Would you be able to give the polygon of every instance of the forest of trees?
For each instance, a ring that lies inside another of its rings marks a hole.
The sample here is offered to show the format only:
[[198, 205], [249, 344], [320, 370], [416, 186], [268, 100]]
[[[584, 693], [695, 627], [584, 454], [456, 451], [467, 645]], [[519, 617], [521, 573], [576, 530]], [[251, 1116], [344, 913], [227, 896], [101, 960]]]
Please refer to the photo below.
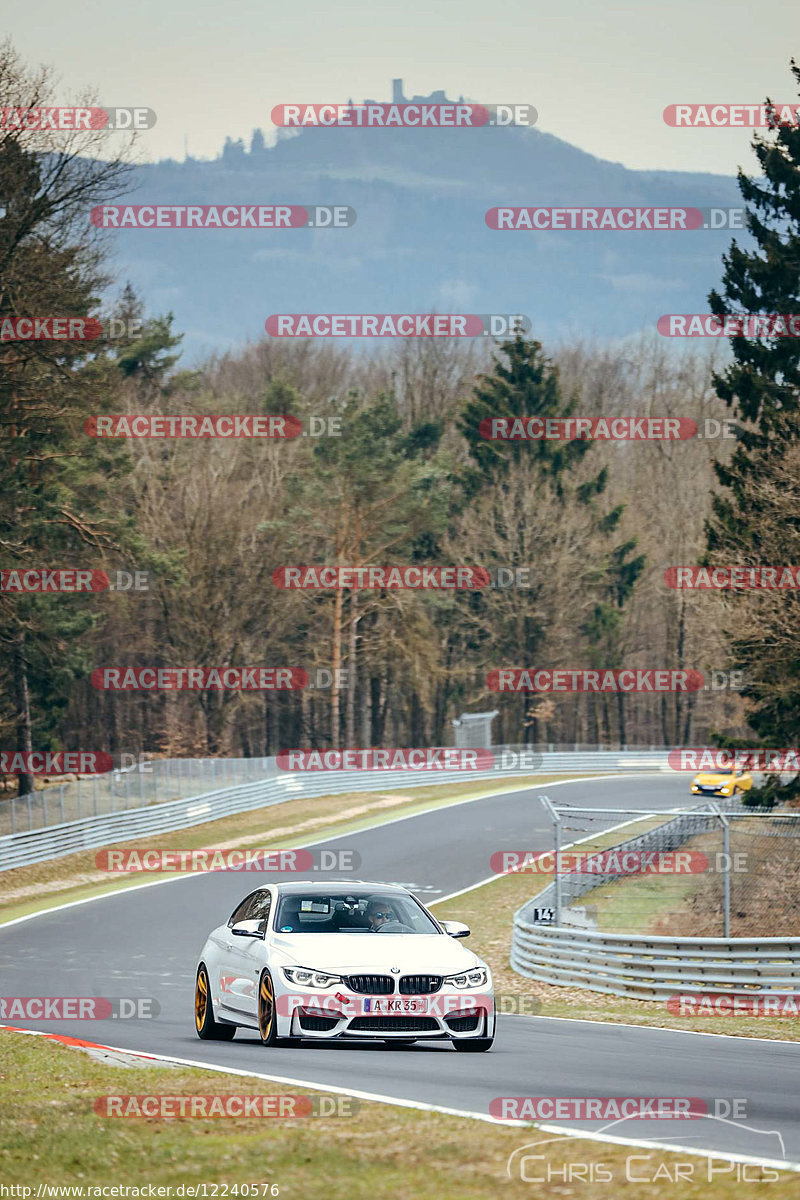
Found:
[[[703, 744], [715, 738], [751, 745], [796, 745], [800, 712], [800, 638], [795, 594], [687, 592], [666, 587], [663, 572], [673, 565], [798, 563], [798, 349], [794, 340], [668, 343], [654, 333], [607, 345], [573, 337], [543, 348], [533, 332], [488, 349], [481, 343], [408, 339], [372, 352], [328, 342], [262, 341], [186, 370], [172, 315], [148, 315], [146, 299], [118, 280], [116, 314], [141, 321], [141, 334], [118, 341], [0, 341], [0, 567], [83, 567], [147, 572], [149, 590], [68, 596], [0, 594], [0, 744], [18, 749], [81, 748], [159, 755], [263, 755], [286, 747], [447, 745], [453, 742], [451, 721], [462, 713], [498, 709], [492, 736], [497, 743]], [[0, 130], [0, 315], [91, 315], [110, 288], [102, 235], [87, 223], [91, 206], [125, 193], [130, 167], [100, 158], [94, 134]], [[763, 179], [740, 179], [756, 248], [730, 250], [711, 311], [800, 312], [800, 131], [780, 128], [755, 141]], [[529, 570], [528, 585], [460, 592], [351, 590], [296, 592], [275, 587], [272, 572], [288, 564], [464, 564]], [[341, 434], [288, 440], [98, 439], [85, 435], [84, 420], [97, 413], [262, 413], [336, 419]], [[742, 436], [680, 441], [487, 443], [477, 431], [484, 416], [689, 416], [701, 426], [736, 416]], [[91, 672], [102, 666], [291, 666], [347, 673], [342, 685], [291, 692], [110, 692], [92, 687]], [[496, 695], [485, 686], [486, 671], [499, 667], [696, 667], [719, 687], [684, 695]], [[28, 69], [9, 44], [0, 48], [0, 90], [21, 108], [45, 102], [50, 80]], [[738, 671], [745, 690], [724, 687], [723, 672]]]

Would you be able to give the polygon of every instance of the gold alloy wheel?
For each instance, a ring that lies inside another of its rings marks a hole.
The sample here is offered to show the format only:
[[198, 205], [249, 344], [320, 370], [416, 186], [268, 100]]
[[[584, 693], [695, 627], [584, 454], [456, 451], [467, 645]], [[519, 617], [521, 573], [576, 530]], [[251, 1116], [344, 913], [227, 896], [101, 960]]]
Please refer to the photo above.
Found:
[[267, 1042], [272, 1033], [274, 1018], [274, 990], [272, 980], [268, 973], [264, 971], [262, 975], [259, 988], [258, 1021], [262, 1041]]
[[202, 1031], [205, 1022], [208, 1009], [208, 978], [205, 969], [202, 967], [198, 973], [196, 986], [195, 999], [195, 1020], [196, 1028], [198, 1032]]

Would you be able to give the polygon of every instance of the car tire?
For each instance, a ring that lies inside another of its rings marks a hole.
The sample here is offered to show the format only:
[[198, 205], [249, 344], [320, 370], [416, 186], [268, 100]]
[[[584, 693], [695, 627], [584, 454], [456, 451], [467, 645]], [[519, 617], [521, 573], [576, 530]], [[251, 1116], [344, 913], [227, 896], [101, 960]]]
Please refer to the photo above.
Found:
[[262, 1044], [268, 1046], [274, 1046], [278, 1042], [274, 987], [271, 975], [268, 969], [263, 969], [259, 981], [257, 1003], [258, 1028]]
[[464, 1039], [453, 1040], [452, 1044], [457, 1051], [462, 1052], [470, 1052], [475, 1053], [488, 1051], [492, 1047], [494, 1039], [492, 1036], [488, 1038]]
[[197, 974], [195, 993], [195, 1029], [198, 1037], [204, 1040], [214, 1040], [229, 1041], [233, 1039], [238, 1026], [217, 1022], [214, 1016], [209, 977], [205, 964], [200, 963]]

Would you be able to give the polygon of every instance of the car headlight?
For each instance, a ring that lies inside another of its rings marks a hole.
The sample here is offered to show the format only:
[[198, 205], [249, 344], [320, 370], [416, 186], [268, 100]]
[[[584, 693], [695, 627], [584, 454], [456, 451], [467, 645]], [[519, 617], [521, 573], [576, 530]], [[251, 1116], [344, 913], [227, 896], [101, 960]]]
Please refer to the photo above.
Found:
[[720, 790], [720, 794], [723, 795], [729, 795], [731, 790], [730, 787], [722, 787]]
[[443, 984], [462, 989], [486, 985], [488, 981], [488, 970], [482, 967], [472, 969], [468, 971], [453, 975], [444, 978]]
[[335, 984], [340, 984], [344, 981], [341, 976], [299, 967], [283, 967], [283, 973], [291, 983], [303, 986], [311, 986], [319, 988], [325, 988]]

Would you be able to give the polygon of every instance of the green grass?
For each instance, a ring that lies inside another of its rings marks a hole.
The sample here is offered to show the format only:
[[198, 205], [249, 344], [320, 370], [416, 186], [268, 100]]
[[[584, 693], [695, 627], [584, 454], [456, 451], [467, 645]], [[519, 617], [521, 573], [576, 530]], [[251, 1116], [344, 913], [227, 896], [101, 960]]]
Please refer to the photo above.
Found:
[[[367, 792], [291, 800], [279, 805], [256, 809], [167, 834], [127, 840], [119, 846], [166, 849], [193, 849], [202, 847], [291, 848], [326, 838], [343, 836], [405, 816], [416, 815], [473, 798], [499, 794], [515, 788], [543, 786], [561, 780], [582, 778], [571, 774], [512, 778], [494, 785], [473, 781], [408, 789], [408, 794], [399, 786], [379, 793]], [[111, 878], [95, 866], [95, 851], [91, 850], [0, 873], [0, 923], [74, 901], [107, 894], [161, 877], [137, 871], [126, 878]]]
[[[362, 1102], [355, 1116], [289, 1120], [249, 1118], [102, 1118], [94, 1112], [94, 1101], [103, 1095], [194, 1095], [227, 1094], [297, 1095], [306, 1089], [182, 1067], [113, 1067], [51, 1040], [0, 1031], [0, 1180], [1, 1184], [114, 1185], [276, 1184], [281, 1197], [315, 1200], [488, 1200], [500, 1195], [538, 1200], [574, 1195], [584, 1200], [637, 1200], [645, 1194], [659, 1200], [720, 1200], [738, 1194], [735, 1171], [722, 1174], [725, 1165], [717, 1159], [709, 1182], [709, 1161], [686, 1153], [618, 1146], [539, 1133], [531, 1126], [514, 1128], [380, 1103]], [[794, 1037], [791, 1020], [774, 1018], [741, 1019], [673, 1017], [660, 1005], [541, 985], [517, 975], [508, 964], [512, 913], [548, 880], [529, 875], [508, 875], [436, 906], [437, 917], [466, 920], [474, 930], [469, 945], [492, 964], [497, 991], [539, 1001], [541, 1014], [761, 1036]], [[250, 826], [251, 819], [282, 816], [296, 803], [291, 820], [300, 822], [310, 802], [300, 801], [238, 818], [235, 834], [228, 825], [227, 836], [252, 836], [259, 845], [270, 831]], [[528, 1151], [544, 1158], [529, 1161], [529, 1171], [541, 1177], [553, 1173], [548, 1184], [506, 1178], [507, 1156], [536, 1140], [543, 1143]], [[253, 1069], [283, 1074], [280, 1052], [253, 1045]], [[800, 1176], [782, 1172], [773, 1195], [800, 1199]], [[601, 849], [620, 839], [616, 832], [584, 842], [582, 849]], [[747, 1180], [773, 1182], [771, 1169], [750, 1167]], [[194, 845], [216, 844], [214, 825], [208, 826]], [[325, 834], [337, 828], [332, 808], [323, 815]], [[415, 798], [410, 808], [423, 811], [433, 797]], [[191, 845], [184, 834], [172, 835], [174, 847]], [[630, 1130], [631, 1136], [649, 1136], [644, 1123]], [[386, 812], [384, 820], [406, 810], [405, 802]], [[676, 1141], [689, 1143], [691, 1130], [683, 1138], [676, 1128]], [[655, 1179], [646, 1186], [628, 1175]], [[334, 798], [365, 801], [375, 797]]]
[[580, 898], [580, 905], [591, 905], [597, 908], [598, 929], [612, 933], [642, 934], [653, 931], [652, 926], [669, 910], [681, 905], [699, 890], [698, 876], [688, 875], [662, 876], [654, 875], [642, 875], [621, 879], [592, 890]]
[[[637, 1200], [646, 1194], [656, 1200], [730, 1200], [735, 1186], [724, 1176], [707, 1183], [708, 1162], [684, 1153], [600, 1144], [580, 1139], [551, 1140], [538, 1151], [546, 1160], [528, 1165], [540, 1175], [550, 1168], [556, 1175], [550, 1186], [506, 1178], [506, 1163], [510, 1154], [536, 1139], [554, 1137], [526, 1127], [510, 1127], [378, 1103], [362, 1102], [355, 1116], [288, 1119], [250, 1118], [105, 1118], [94, 1113], [94, 1101], [105, 1095], [327, 1095], [256, 1079], [182, 1068], [139, 1067], [121, 1068], [97, 1062], [83, 1052], [40, 1038], [0, 1031], [0, 1184], [31, 1186], [34, 1196], [38, 1185], [129, 1186], [228, 1185], [230, 1197], [241, 1184], [277, 1185], [282, 1200], [494, 1200], [499, 1194], [512, 1200], [531, 1200], [576, 1195], [587, 1200]], [[589, 1164], [602, 1162], [613, 1181], [563, 1183], [564, 1171], [574, 1170], [585, 1178]], [[253, 1045], [254, 1068], [280, 1073], [280, 1052]], [[774, 1196], [800, 1198], [800, 1177], [782, 1172]], [[672, 1179], [679, 1163], [693, 1162], [694, 1178], [676, 1193]], [[637, 1156], [630, 1173], [661, 1176], [648, 1190], [626, 1178], [626, 1159]]]
[[[525, 874], [509, 874], [444, 902], [434, 902], [437, 918], [465, 921], [473, 932], [467, 945], [492, 966], [496, 993], [522, 998], [521, 1011], [529, 1014], [532, 1004], [539, 1004], [538, 1014], [545, 1016], [623, 1023], [761, 1038], [800, 1041], [800, 1018], [772, 1016], [672, 1015], [663, 1003], [617, 997], [577, 987], [560, 987], [527, 979], [509, 965], [513, 914], [552, 878]], [[581, 850], [600, 850], [619, 841], [618, 832], [595, 838], [580, 846]], [[623, 888], [626, 884], [614, 884], [613, 888]]]

